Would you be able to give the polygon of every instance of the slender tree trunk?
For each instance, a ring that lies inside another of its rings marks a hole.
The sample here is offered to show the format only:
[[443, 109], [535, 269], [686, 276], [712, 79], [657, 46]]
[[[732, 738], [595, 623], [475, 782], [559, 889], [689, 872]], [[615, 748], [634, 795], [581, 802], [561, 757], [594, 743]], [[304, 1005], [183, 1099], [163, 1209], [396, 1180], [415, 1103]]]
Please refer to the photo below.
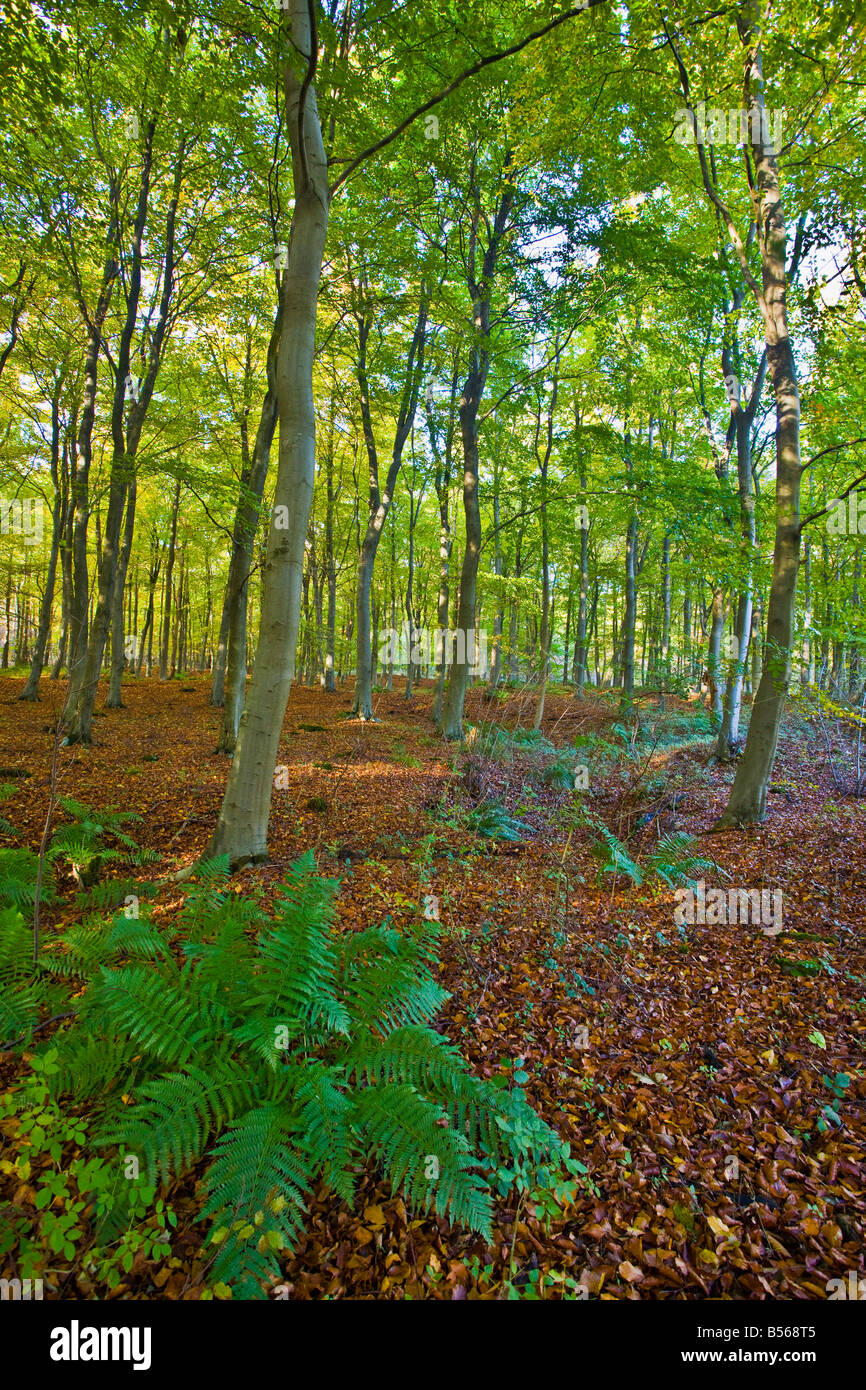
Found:
[[169, 651], [172, 628], [173, 577], [176, 555], [178, 518], [181, 484], [177, 479], [172, 507], [171, 527], [164, 578], [164, 597], [162, 621], [162, 631], [159, 658], [159, 679], [164, 681], [169, 678]]
[[[461, 570], [457, 628], [463, 644], [462, 661], [459, 640], [456, 646], [442, 711], [441, 728], [446, 738], [462, 741], [464, 704], [474, 652], [470, 651], [475, 639], [476, 584], [481, 545], [481, 526], [479, 496], [478, 413], [488, 374], [490, 357], [490, 320], [492, 285], [497, 261], [513, 204], [515, 191], [511, 169], [511, 152], [507, 150], [503, 166], [505, 184], [489, 235], [480, 275], [477, 280], [473, 253], [468, 266], [468, 283], [475, 337], [470, 350], [470, 363], [459, 407], [459, 415], [464, 467], [463, 494], [465, 525], [465, 548]], [[477, 190], [472, 189], [475, 202], [472, 227], [472, 247], [476, 247], [481, 214]]]
[[52, 513], [52, 532], [48, 564], [29, 676], [24, 688], [18, 698], [27, 701], [38, 701], [38, 689], [44, 663], [51, 623], [58, 559], [65, 520], [60, 467], [60, 392], [59, 387], [52, 400], [51, 454], [50, 467], [54, 490]]
[[217, 751], [230, 755], [234, 752], [240, 719], [246, 692], [248, 608], [248, 584], [259, 518], [259, 510], [269, 467], [271, 449], [277, 418], [277, 365], [280, 335], [281, 311], [277, 308], [267, 355], [267, 387], [253, 449], [253, 455], [242, 486], [235, 519], [230, 567], [223, 613], [229, 617], [225, 637], [221, 634], [221, 645], [227, 653], [224, 681], [218, 681], [215, 668], [211, 697], [212, 705], [218, 685], [222, 687], [223, 715]]
[[749, 0], [738, 15], [738, 30], [746, 52], [744, 85], [749, 107], [752, 152], [755, 168], [755, 200], [763, 279], [758, 301], [764, 321], [767, 356], [776, 409], [776, 529], [763, 670], [753, 705], [745, 750], [737, 769], [728, 805], [720, 822], [721, 826], [763, 821], [790, 674], [800, 543], [800, 402], [787, 314], [786, 227], [779, 188], [776, 154], [769, 140], [760, 49], [761, 0]]
[[137, 491], [136, 480], [133, 475], [128, 490], [123, 541], [119, 556], [112, 606], [111, 631], [111, 663], [109, 691], [105, 707], [112, 708], [122, 708], [122, 680], [126, 657], [123, 611], [124, 593], [129, 562], [133, 542]]
[[[227, 854], [232, 864], [267, 858], [267, 832], [279, 740], [294, 671], [299, 623], [304, 548], [315, 473], [315, 411], [312, 385], [318, 289], [327, 232], [329, 197], [326, 161], [313, 83], [300, 81], [288, 59], [284, 68], [286, 123], [292, 147], [295, 196], [288, 265], [281, 278], [280, 293], [283, 318], [277, 365], [279, 453], [274, 502], [262, 586], [259, 634], [251, 680], [220, 816], [208, 852], [212, 855]], [[310, 78], [316, 60], [308, 8], [302, 0], [292, 0], [291, 37], [296, 51], [308, 56]], [[274, 524], [285, 507], [290, 525], [281, 530]]]

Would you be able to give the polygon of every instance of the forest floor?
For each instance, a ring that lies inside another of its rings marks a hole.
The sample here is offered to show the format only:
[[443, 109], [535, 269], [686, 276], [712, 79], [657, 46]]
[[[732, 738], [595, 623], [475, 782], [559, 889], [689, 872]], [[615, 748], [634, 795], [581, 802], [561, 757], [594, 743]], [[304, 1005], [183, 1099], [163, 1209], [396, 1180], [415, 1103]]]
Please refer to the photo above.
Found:
[[[337, 910], [345, 927], [416, 917], [424, 898], [435, 895], [442, 924], [441, 982], [452, 994], [437, 1023], [482, 1076], [521, 1067], [529, 1098], [587, 1168], [586, 1182], [566, 1210], [500, 1201], [493, 1244], [408, 1211], [370, 1166], [353, 1210], [321, 1190], [314, 1196], [306, 1235], [283, 1271], [291, 1298], [501, 1298], [531, 1290], [537, 1270], [568, 1275], [602, 1298], [825, 1298], [827, 1280], [864, 1272], [864, 1100], [866, 1096], [866, 806], [835, 791], [818, 728], [795, 712], [780, 749], [766, 824], [748, 830], [708, 834], [725, 803], [733, 769], [707, 763], [711, 744], [691, 704], [669, 698], [663, 714], [649, 698], [640, 713], [650, 733], [630, 756], [604, 758], [601, 743], [619, 716], [610, 698], [548, 695], [543, 732], [559, 748], [588, 735], [589, 792], [552, 790], [532, 749], [492, 759], [442, 743], [429, 718], [433, 689], [426, 683], [410, 702], [397, 690], [376, 695], [377, 723], [351, 720], [351, 686], [332, 694], [294, 686], [279, 751], [287, 786], [274, 792], [269, 864], [239, 874], [238, 884], [278, 882], [285, 865], [312, 847], [321, 871], [342, 878]], [[228, 765], [214, 750], [220, 713], [208, 707], [209, 679], [129, 681], [125, 708], [96, 719], [92, 749], [61, 751], [59, 791], [94, 806], [136, 811], [144, 818], [133, 834], [162, 858], [147, 875], [160, 878], [202, 855], [219, 808]], [[783, 932], [772, 936], [752, 924], [674, 925], [674, 891], [657, 878], [637, 888], [620, 875], [599, 885], [590, 832], [572, 812], [581, 799], [642, 859], [661, 833], [678, 828], [699, 837], [700, 851], [726, 870], [725, 885], [784, 890]], [[52, 686], [44, 681], [39, 705], [15, 703], [22, 681], [8, 676], [0, 687], [0, 782], [13, 767], [30, 772], [4, 810], [22, 843], [38, 849], [46, 812], [52, 747]], [[141, 1257], [111, 1297], [198, 1298], [202, 1236], [195, 1174], [171, 1189], [179, 1219], [171, 1259], [158, 1266]], [[532, 725], [532, 701], [518, 693], [491, 704], [476, 689], [467, 702], [467, 724]], [[466, 811], [493, 796], [527, 825], [520, 841], [497, 841], [474, 834]], [[107, 1297], [75, 1263], [62, 1268], [52, 1297]], [[13, 1201], [39, 1225], [31, 1190], [0, 1175], [0, 1201]], [[12, 1083], [21, 1061], [0, 1053], [0, 1089]], [[168, 885], [157, 898], [156, 913], [176, 912], [180, 893]], [[46, 913], [46, 929], [62, 930], [71, 915], [62, 905]]]

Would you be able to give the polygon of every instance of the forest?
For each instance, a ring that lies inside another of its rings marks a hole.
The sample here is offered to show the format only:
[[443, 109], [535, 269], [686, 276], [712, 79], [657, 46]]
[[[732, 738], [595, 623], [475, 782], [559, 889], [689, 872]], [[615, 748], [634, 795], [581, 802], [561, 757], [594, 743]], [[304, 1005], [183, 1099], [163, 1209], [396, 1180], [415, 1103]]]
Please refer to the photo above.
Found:
[[[0, 1323], [17, 1302], [133, 1302], [524, 1301], [675, 1304], [792, 1308], [866, 1298], [864, 1127], [866, 1092], [866, 14], [853, 0], [662, 0], [127, 0], [1, 0], [0, 122]], [[63, 1334], [51, 1359], [89, 1358]]]

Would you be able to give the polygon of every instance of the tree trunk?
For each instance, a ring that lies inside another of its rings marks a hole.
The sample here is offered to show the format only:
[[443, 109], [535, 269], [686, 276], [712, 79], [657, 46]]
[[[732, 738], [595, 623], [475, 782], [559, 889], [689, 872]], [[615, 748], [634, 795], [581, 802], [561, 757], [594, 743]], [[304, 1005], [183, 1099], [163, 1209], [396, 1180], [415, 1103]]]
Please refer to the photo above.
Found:
[[109, 691], [106, 703], [106, 708], [122, 708], [122, 680], [126, 657], [123, 615], [124, 590], [133, 540], [137, 491], [136, 480], [133, 475], [128, 491], [123, 541], [119, 556], [112, 607], [111, 628], [111, 665]]
[[51, 454], [50, 467], [54, 490], [54, 500], [52, 510], [52, 531], [49, 558], [29, 676], [24, 688], [18, 698], [27, 701], [38, 701], [38, 689], [43, 667], [51, 623], [58, 559], [65, 520], [60, 471], [60, 393], [59, 387], [52, 400]]
[[[281, 312], [278, 306], [267, 351], [267, 386], [250, 464], [242, 483], [234, 524], [231, 557], [224, 610], [228, 617], [225, 639], [225, 679], [222, 683], [223, 715], [217, 751], [232, 755], [236, 745], [238, 728], [246, 692], [248, 607], [248, 584], [259, 518], [259, 510], [266, 480], [277, 417], [277, 365], [280, 336]], [[218, 677], [215, 670], [211, 698], [212, 705]]]
[[[283, 316], [277, 364], [279, 451], [274, 507], [263, 574], [259, 634], [252, 675], [220, 816], [207, 854], [228, 856], [231, 864], [266, 859], [268, 824], [279, 739], [294, 672], [299, 623], [304, 549], [315, 475], [315, 413], [312, 382], [314, 360], [317, 299], [328, 221], [329, 196], [326, 161], [313, 81], [300, 81], [288, 59], [284, 68], [286, 123], [291, 141], [296, 198], [293, 212], [288, 265], [281, 278], [280, 295]], [[312, 77], [316, 59], [307, 4], [302, 0], [292, 0], [291, 36], [295, 49], [309, 58], [308, 78]], [[275, 524], [285, 515], [289, 520], [285, 529]]]
[[728, 805], [719, 824], [724, 826], [763, 821], [790, 674], [800, 543], [800, 402], [786, 307], [786, 228], [779, 188], [776, 155], [771, 143], [764, 144], [767, 128], [760, 49], [760, 0], [749, 0], [738, 15], [738, 28], [746, 53], [744, 86], [748, 98], [755, 176], [754, 194], [762, 268], [762, 286], [757, 297], [764, 322], [768, 366], [774, 392], [776, 416], [776, 526], [771, 589], [769, 597], [763, 671], [753, 705], [745, 751], [737, 769]]
[[169, 650], [172, 627], [172, 588], [176, 551], [178, 518], [181, 483], [177, 479], [172, 507], [171, 527], [164, 578], [164, 596], [162, 622], [162, 631], [159, 658], [159, 679], [164, 681], [169, 678]]

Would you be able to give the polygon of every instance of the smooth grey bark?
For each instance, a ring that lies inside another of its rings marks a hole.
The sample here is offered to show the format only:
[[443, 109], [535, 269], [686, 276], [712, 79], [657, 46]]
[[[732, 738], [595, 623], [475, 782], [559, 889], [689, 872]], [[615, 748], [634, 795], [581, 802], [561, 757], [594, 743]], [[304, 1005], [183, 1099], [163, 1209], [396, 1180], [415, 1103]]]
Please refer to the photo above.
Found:
[[221, 613], [220, 625], [213, 665], [210, 701], [212, 707], [220, 708], [224, 705], [225, 678], [228, 644], [228, 637], [230, 621], [230, 601], [228, 584], [225, 591]]
[[[439, 577], [437, 601], [437, 626], [443, 634], [449, 627], [450, 581], [450, 561], [453, 542], [450, 519], [450, 496], [457, 393], [459, 385], [459, 352], [454, 352], [447, 422], [443, 445], [441, 449], [433, 411], [432, 394], [429, 390], [426, 399], [426, 414], [430, 444], [435, 463], [434, 483], [439, 507]], [[436, 682], [431, 713], [434, 723], [439, 724], [441, 713], [447, 667], [447, 654], [443, 640], [441, 651], [434, 653], [437, 669]]]
[[717, 585], [713, 591], [711, 607], [711, 617], [708, 642], [707, 668], [708, 698], [707, 702], [718, 722], [722, 720], [723, 676], [721, 661], [721, 646], [725, 623], [724, 600], [723, 589]]
[[120, 549], [112, 603], [111, 626], [111, 657], [109, 691], [106, 701], [106, 708], [122, 708], [122, 680], [126, 659], [123, 605], [126, 580], [133, 541], [137, 491], [136, 479], [133, 475], [130, 481], [127, 497], [123, 542]]
[[61, 480], [60, 458], [61, 446], [60, 400], [61, 380], [51, 400], [51, 424], [50, 469], [54, 493], [51, 518], [52, 530], [48, 564], [30, 670], [26, 684], [18, 698], [25, 701], [38, 702], [38, 689], [44, 663], [46, 648], [50, 631], [58, 560], [65, 521], [63, 492]]
[[[587, 675], [587, 655], [588, 554], [589, 538], [588, 518], [581, 509], [580, 518], [580, 553], [578, 610], [576, 626], [572, 679], [577, 696], [582, 699]], [[585, 457], [581, 454], [578, 470], [580, 489], [580, 508], [586, 507], [587, 479]], [[575, 433], [579, 440], [582, 422], [580, 409], [576, 397], [573, 403]]]
[[[384, 489], [380, 490], [377, 448], [374, 437], [367, 370], [367, 346], [372, 320], [366, 305], [357, 316], [359, 330], [357, 370], [363, 429], [369, 464], [369, 497], [367, 526], [360, 550], [356, 594], [356, 676], [352, 714], [363, 720], [372, 720], [372, 667], [370, 597], [376, 556], [383, 529], [388, 516], [401, 466], [404, 446], [411, 430], [417, 406], [424, 362], [428, 300], [426, 289], [422, 283], [418, 314], [408, 355], [390, 465], [387, 474]], [[392, 604], [392, 628], [395, 620]]]
[[[745, 249], [729, 212], [716, 191], [702, 146], [698, 146], [705, 189], [728, 229], [763, 320], [768, 365], [775, 400], [776, 520], [772, 579], [768, 604], [763, 670], [753, 704], [746, 745], [719, 828], [763, 820], [790, 675], [801, 532], [800, 513], [800, 405], [795, 363], [787, 316], [787, 233], [779, 185], [777, 156], [771, 141], [766, 113], [761, 55], [762, 0], [746, 0], [737, 14], [737, 27], [744, 54], [744, 94], [749, 116], [752, 192], [761, 264], [761, 284], [752, 276]], [[683, 92], [688, 100], [687, 79]]]
[[[626, 539], [626, 552], [624, 598], [624, 612], [621, 632], [622, 650], [621, 662], [622, 688], [620, 707], [621, 713], [627, 713], [633, 705], [635, 683], [635, 649], [637, 614], [637, 578], [641, 571], [650, 537], [645, 538], [644, 557], [638, 556], [639, 526], [637, 494], [634, 494]], [[633, 480], [634, 469], [632, 439], [631, 432], [627, 423], [624, 437], [626, 470], [630, 480]], [[655, 421], [651, 415], [648, 430], [648, 448], [652, 451]], [[638, 427], [639, 440], [642, 427]]]
[[[300, 615], [304, 549], [315, 474], [315, 413], [312, 381], [315, 349], [317, 299], [328, 224], [329, 200], [326, 159], [313, 81], [319, 48], [305, 0], [292, 0], [289, 23], [292, 45], [307, 61], [307, 72], [302, 80], [287, 57], [283, 72], [286, 121], [291, 146], [295, 196], [287, 267], [279, 282], [282, 323], [276, 373], [279, 428], [278, 463], [274, 501], [263, 572], [259, 632], [253, 669], [221, 811], [207, 853], [228, 856], [231, 865], [267, 858], [267, 833], [279, 741], [294, 672]], [[287, 516], [288, 526], [276, 525]]]
[[334, 484], [334, 420], [332, 411], [331, 427], [325, 461], [326, 495], [325, 522], [325, 571], [327, 595], [326, 640], [324, 687], [326, 693], [335, 693], [337, 688], [335, 667], [336, 641], [337, 575], [334, 543], [334, 522], [336, 499]]
[[227, 615], [225, 674], [223, 686], [223, 713], [217, 751], [231, 755], [235, 749], [240, 718], [246, 693], [248, 606], [248, 587], [261, 501], [269, 467], [271, 449], [277, 418], [277, 392], [276, 377], [280, 335], [281, 313], [278, 306], [267, 351], [266, 368], [267, 385], [251, 459], [243, 474], [233, 530], [232, 547], [224, 610]]
[[533, 723], [533, 729], [540, 730], [542, 726], [550, 664], [550, 656], [553, 632], [551, 608], [550, 557], [547, 498], [549, 465], [553, 446], [553, 424], [558, 395], [560, 344], [558, 338], [554, 350], [554, 365], [550, 398], [547, 419], [545, 448], [543, 454], [539, 453], [539, 440], [541, 424], [541, 402], [539, 397], [536, 421], [535, 452], [539, 468], [541, 497], [540, 508], [542, 579], [542, 591], [540, 645], [540, 668], [539, 687]]
[[741, 560], [743, 575], [737, 600], [734, 629], [735, 652], [729, 665], [724, 699], [723, 716], [715, 751], [716, 757], [723, 761], [732, 759], [736, 752], [753, 607], [753, 573], [756, 544], [756, 527], [752, 477], [751, 431], [764, 383], [767, 358], [764, 352], [753, 386], [747, 407], [738, 400], [732, 406], [736, 435]]
[[162, 628], [159, 652], [159, 680], [166, 681], [171, 673], [169, 665], [169, 650], [172, 626], [173, 578], [177, 546], [177, 529], [181, 484], [179, 478], [176, 483], [172, 506], [170, 535], [168, 544], [164, 577], [164, 595], [162, 619]]
[[[481, 546], [481, 526], [478, 487], [479, 464], [478, 441], [478, 413], [490, 366], [490, 322], [493, 279], [515, 196], [511, 150], [505, 152], [502, 171], [504, 184], [492, 224], [482, 214], [480, 194], [472, 176], [469, 195], [473, 202], [469, 242], [470, 251], [466, 269], [474, 332], [469, 351], [469, 365], [459, 406], [459, 417], [464, 466], [463, 495], [465, 526], [465, 547], [461, 569], [457, 627], [463, 634], [463, 661], [458, 643], [455, 648], [442, 710], [441, 728], [446, 739], [463, 739], [463, 713], [471, 663], [475, 655], [470, 650], [470, 635], [475, 633], [476, 585]], [[477, 263], [478, 240], [482, 222], [488, 229], [488, 238], [479, 273]]]

